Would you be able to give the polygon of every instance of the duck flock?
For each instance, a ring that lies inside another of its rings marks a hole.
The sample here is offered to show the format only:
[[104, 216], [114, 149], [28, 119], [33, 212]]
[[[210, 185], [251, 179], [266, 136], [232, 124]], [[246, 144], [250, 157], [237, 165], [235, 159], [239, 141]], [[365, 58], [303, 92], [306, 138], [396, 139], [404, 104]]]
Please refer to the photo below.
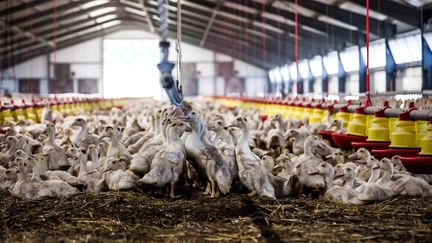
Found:
[[398, 156], [377, 160], [364, 147], [356, 151], [343, 151], [333, 147], [318, 135], [320, 131], [330, 129], [335, 124], [342, 131], [340, 122], [329, 120], [330, 124], [308, 125], [276, 115], [266, 120], [262, 120], [257, 110], [228, 109], [214, 102], [196, 102], [188, 104], [188, 111], [181, 115], [165, 103], [151, 100], [139, 100], [131, 103], [122, 109], [95, 110], [90, 113], [81, 111], [74, 115], [67, 116], [45, 108], [43, 122], [39, 124], [23, 120], [16, 123], [7, 121], [3, 124], [0, 139], [0, 190], [8, 191], [12, 196], [28, 200], [34, 200], [52, 197], [67, 198], [80, 193], [98, 193], [102, 191], [130, 190], [138, 187], [147, 190], [159, 190], [174, 198], [182, 195], [177, 192], [190, 189], [201, 190], [207, 197], [219, 197], [231, 193], [246, 193], [250, 196], [277, 198], [295, 197], [301, 194], [312, 195], [316, 192], [326, 200], [349, 204], [361, 205], [388, 199], [396, 195], [406, 195], [418, 197], [432, 197], [431, 175], [413, 175], [405, 169]]

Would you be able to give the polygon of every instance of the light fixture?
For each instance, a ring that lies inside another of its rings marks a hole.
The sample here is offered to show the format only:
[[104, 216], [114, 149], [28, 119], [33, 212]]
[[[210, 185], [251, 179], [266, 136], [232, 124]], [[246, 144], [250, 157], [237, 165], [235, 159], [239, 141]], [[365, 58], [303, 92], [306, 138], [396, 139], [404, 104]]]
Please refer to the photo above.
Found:
[[119, 20], [115, 20], [108, 22], [101, 25], [103, 29], [104, 27], [104, 29], [108, 28], [121, 24], [121, 21]]
[[92, 18], [97, 16], [105, 14], [116, 10], [118, 8], [114, 7], [107, 7], [103, 8], [93, 11], [89, 13], [90, 17], [92, 17]]
[[95, 0], [91, 1], [80, 6], [84, 9], [86, 9], [100, 5], [105, 4], [109, 2], [109, 0]]
[[101, 23], [106, 22], [110, 20], [114, 19], [118, 16], [114, 14], [110, 14], [112, 15], [108, 15], [101, 17], [95, 19], [95, 20], [98, 24]]

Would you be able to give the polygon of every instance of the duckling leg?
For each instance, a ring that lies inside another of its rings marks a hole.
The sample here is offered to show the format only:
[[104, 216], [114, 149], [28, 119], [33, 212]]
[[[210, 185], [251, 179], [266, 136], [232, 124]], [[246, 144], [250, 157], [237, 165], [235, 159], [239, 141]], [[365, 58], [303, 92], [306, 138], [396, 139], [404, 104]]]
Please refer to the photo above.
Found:
[[211, 185], [211, 197], [214, 198], [216, 197], [215, 192], [215, 182], [212, 178], [210, 181]]
[[255, 196], [257, 192], [254, 190], [248, 194], [246, 194], [250, 197], [251, 197]]
[[170, 196], [171, 198], [175, 198], [174, 190], [175, 186], [175, 181], [171, 181], [170, 186]]
[[205, 190], [204, 195], [209, 195], [211, 192], [211, 184], [208, 180], [207, 182], [207, 185]]

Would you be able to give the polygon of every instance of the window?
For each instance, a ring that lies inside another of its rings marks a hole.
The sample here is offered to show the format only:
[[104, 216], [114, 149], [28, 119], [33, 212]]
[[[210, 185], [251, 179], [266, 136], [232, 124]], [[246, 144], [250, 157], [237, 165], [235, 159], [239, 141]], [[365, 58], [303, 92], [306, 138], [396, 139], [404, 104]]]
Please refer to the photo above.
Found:
[[328, 74], [330, 75], [335, 74], [337, 74], [339, 70], [338, 55], [336, 51], [328, 53], [328, 55], [324, 56], [323, 59], [324, 65]]
[[420, 34], [410, 35], [412, 36], [401, 37], [389, 41], [389, 46], [395, 60], [396, 64], [402, 64], [414, 62], [421, 61], [421, 38]]
[[[386, 46], [384, 40], [380, 40], [375, 42], [370, 43], [369, 50], [370, 54], [369, 55], [369, 68], [374, 68], [385, 67], [386, 63]], [[361, 49], [362, 57], [366, 65], [367, 54], [366, 51], [366, 47], [362, 47]]]
[[281, 68], [281, 72], [282, 78], [284, 82], [289, 82], [289, 68], [287, 64], [285, 65]]
[[312, 73], [314, 77], [318, 77], [322, 76], [322, 57], [320, 56], [316, 56], [309, 60], [309, 62], [310, 68]]
[[297, 81], [297, 68], [296, 63], [291, 63], [293, 64], [289, 65], [289, 72], [291, 77], [293, 81]]
[[355, 47], [347, 48], [345, 51], [340, 53], [340, 58], [345, 72], [349, 72], [358, 71], [359, 69], [359, 53], [358, 48], [356, 45]]
[[104, 39], [104, 52], [103, 89], [105, 97], [153, 97], [160, 100], [162, 94], [159, 82], [159, 72], [156, 66], [160, 60], [160, 56], [157, 39]]
[[308, 61], [309, 60], [305, 59], [300, 62], [299, 63], [299, 69], [300, 75], [304, 80], [305, 78], [305, 80], [309, 78], [309, 66]]

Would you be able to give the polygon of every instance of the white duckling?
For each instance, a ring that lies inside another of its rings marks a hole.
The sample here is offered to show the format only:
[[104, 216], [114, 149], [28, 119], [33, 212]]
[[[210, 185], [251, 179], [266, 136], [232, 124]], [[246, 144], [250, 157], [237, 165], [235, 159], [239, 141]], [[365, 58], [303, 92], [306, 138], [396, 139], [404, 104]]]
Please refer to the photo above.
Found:
[[28, 175], [29, 171], [29, 165], [25, 158], [18, 157], [20, 158], [16, 158], [17, 170], [16, 169], [17, 180], [10, 192], [12, 196], [28, 200], [35, 200], [54, 196], [48, 188], [44, 188], [37, 182], [31, 181]]
[[80, 182], [86, 186], [86, 192], [93, 192], [97, 193], [101, 191], [103, 188], [103, 182], [100, 181], [102, 177], [101, 173], [97, 170], [89, 171], [87, 169], [87, 152], [85, 149], [81, 148], [76, 152], [79, 152], [77, 156], [79, 160], [80, 164], [80, 169], [78, 174], [78, 178]]
[[97, 136], [93, 134], [89, 134], [88, 131], [88, 123], [82, 118], [76, 118], [74, 122], [73, 121], [72, 126], [76, 126], [80, 127], [80, 131], [76, 134], [73, 135], [71, 139], [75, 147], [82, 147], [86, 149], [90, 144], [95, 144], [95, 145], [99, 144], [100, 140], [101, 139]]
[[347, 133], [347, 128], [343, 127], [343, 124], [341, 120], [336, 119], [332, 121], [328, 127], [328, 130], [330, 130], [334, 128], [334, 132], [339, 133], [343, 133], [343, 134]]
[[344, 155], [339, 149], [338, 149], [331, 154], [327, 156], [326, 155], [326, 160], [327, 159], [332, 162], [333, 165], [342, 164], [345, 162]]
[[304, 143], [306, 139], [310, 134], [310, 132], [305, 128], [303, 127], [299, 129], [293, 129], [288, 132], [285, 138], [286, 140], [291, 139], [293, 139], [293, 143], [292, 148], [294, 154], [297, 155], [302, 155], [300, 154], [304, 153]]
[[107, 157], [124, 157], [128, 159], [129, 161], [132, 157], [132, 156], [127, 150], [125, 146], [120, 142], [121, 136], [121, 131], [119, 127], [115, 128], [111, 126], [106, 126], [102, 135], [103, 137], [107, 137], [110, 139], [109, 144], [109, 146], [107, 152]]
[[267, 170], [260, 162], [260, 158], [256, 155], [250, 150], [249, 145], [250, 134], [248, 122], [246, 118], [242, 117], [238, 117], [230, 126], [234, 126], [240, 128], [242, 132], [241, 136], [237, 142], [236, 149], [236, 158], [239, 174], [239, 178], [243, 185], [251, 191], [250, 196], [257, 194], [259, 196], [265, 196], [271, 198], [275, 198], [275, 191], [273, 186], [270, 180], [270, 176]]
[[59, 170], [47, 170], [47, 164], [46, 160], [42, 155], [38, 154], [31, 156], [31, 157], [33, 161], [33, 170], [37, 169], [39, 174], [38, 176], [44, 180], [51, 179], [49, 180], [59, 179], [74, 187], [79, 187], [83, 185], [79, 182], [78, 178], [65, 171]]
[[184, 132], [191, 129], [183, 122], [176, 121], [167, 127], [167, 137], [164, 143], [161, 151], [157, 153], [151, 164], [151, 169], [140, 181], [146, 184], [154, 185], [158, 187], [162, 187], [170, 183], [170, 197], [175, 198], [174, 189], [176, 184], [183, 170], [183, 168], [186, 158], [186, 153], [184, 143], [180, 138]]
[[112, 159], [105, 164], [105, 166], [103, 174], [102, 179], [110, 190], [115, 190], [115, 191], [132, 189], [136, 186], [136, 182], [139, 178], [135, 174], [125, 168], [127, 168], [126, 162], [118, 160]]
[[380, 201], [388, 199], [394, 195], [393, 191], [388, 187], [378, 183], [377, 182], [380, 177], [380, 168], [379, 161], [375, 158], [371, 156], [367, 160], [367, 164], [371, 169], [371, 175], [368, 181], [355, 188], [354, 191], [357, 195], [357, 197], [362, 203], [359, 204], [363, 204], [371, 201]]
[[318, 136], [314, 135], [309, 135], [305, 140], [303, 145], [304, 147], [304, 154], [293, 158], [292, 161], [294, 165], [293, 173], [299, 176], [301, 185], [307, 188], [320, 189], [325, 188], [325, 182], [323, 177], [319, 175], [313, 174], [308, 173], [319, 165], [318, 164], [323, 161], [312, 153], [312, 147], [320, 146], [321, 142]]
[[371, 154], [367, 149], [363, 148], [359, 148], [356, 152], [348, 156], [348, 159], [354, 159], [356, 164], [358, 165], [356, 172], [357, 178], [359, 178], [365, 181], [369, 179], [371, 174], [371, 168], [367, 166], [367, 161], [371, 156]]
[[[335, 175], [334, 173], [334, 169], [331, 164], [326, 162], [322, 162], [315, 168], [308, 172], [313, 175], [322, 175], [325, 179], [326, 191], [324, 194], [324, 199], [337, 202], [344, 203], [350, 203], [350, 198], [354, 197], [353, 196], [352, 189], [354, 183], [355, 177], [355, 171], [356, 165], [350, 162], [343, 164], [341, 169], [339, 173]], [[344, 180], [345, 184], [341, 186], [333, 184], [333, 179], [334, 175], [336, 178], [340, 178]]]
[[8, 166], [8, 163], [12, 160], [14, 159], [15, 152], [19, 149], [18, 144], [18, 139], [14, 136], [8, 136], [6, 139], [7, 144], [8, 142], [9, 148], [6, 152], [0, 152], [0, 165], [4, 166]]
[[[225, 171], [230, 174], [231, 182], [226, 182], [226, 184], [231, 184], [233, 179], [238, 178], [238, 172], [235, 154], [235, 145], [231, 135], [230, 134], [226, 125], [223, 120], [219, 120], [212, 125], [208, 126], [210, 130], [214, 131], [215, 135], [212, 140], [216, 147], [219, 151], [221, 155], [227, 169], [216, 172], [218, 177], [222, 177], [224, 176], [222, 172]], [[221, 178], [217, 180], [224, 180]]]
[[147, 173], [150, 169], [151, 163], [155, 156], [161, 149], [163, 145], [163, 138], [165, 140], [167, 127], [172, 123], [172, 119], [164, 119], [158, 128], [158, 131], [160, 134], [146, 142], [147, 143], [143, 146], [144, 150], [137, 153], [132, 156], [132, 158], [129, 170], [138, 175], [142, 176]]
[[70, 163], [67, 158], [66, 153], [63, 148], [62, 148], [55, 143], [55, 126], [51, 123], [50, 123], [46, 125], [46, 126], [49, 138], [42, 151], [43, 154], [46, 158], [48, 163], [48, 167], [50, 170], [54, 170], [63, 169], [66, 167], [70, 167]]
[[[284, 168], [282, 172], [277, 175], [273, 175], [273, 170], [275, 167], [273, 158], [270, 156], [264, 156], [261, 160], [262, 165], [266, 168], [269, 174], [270, 179], [275, 191], [276, 198], [285, 198], [290, 196], [294, 196], [298, 194], [300, 187], [300, 182], [298, 176], [294, 175], [290, 172], [288, 174], [288, 169]], [[290, 167], [286, 164], [290, 164], [290, 162], [285, 162], [284, 165]]]
[[15, 184], [17, 180], [17, 176], [16, 169], [11, 168], [9, 169], [5, 169], [4, 166], [1, 170], [0, 168], [0, 190], [12, 190], [12, 189]]
[[415, 177], [421, 178], [428, 182], [430, 185], [432, 182], [432, 174], [413, 174], [407, 171], [401, 160], [399, 155], [396, 155], [391, 158], [391, 159], [394, 165], [394, 173], [397, 174], [407, 174], [411, 175]]
[[53, 196], [61, 198], [68, 198], [79, 193], [78, 189], [74, 187], [73, 187], [64, 181], [60, 179], [56, 178], [51, 178], [46, 180], [42, 180], [40, 174], [41, 161], [38, 160], [33, 157], [28, 157], [27, 160], [29, 165], [33, 172], [31, 181], [38, 182], [42, 188], [50, 190]]
[[382, 160], [383, 164], [383, 168], [387, 171], [386, 177], [380, 181], [382, 184], [389, 185], [395, 193], [402, 195], [415, 196], [428, 197], [432, 197], [432, 186], [428, 182], [421, 178], [412, 176], [408, 174], [394, 174], [392, 182], [388, 179], [392, 173], [392, 164], [390, 160]]
[[261, 164], [267, 169], [268, 173], [272, 174], [273, 172], [274, 165], [274, 161], [272, 157], [267, 155], [265, 156], [263, 156], [261, 160]]

